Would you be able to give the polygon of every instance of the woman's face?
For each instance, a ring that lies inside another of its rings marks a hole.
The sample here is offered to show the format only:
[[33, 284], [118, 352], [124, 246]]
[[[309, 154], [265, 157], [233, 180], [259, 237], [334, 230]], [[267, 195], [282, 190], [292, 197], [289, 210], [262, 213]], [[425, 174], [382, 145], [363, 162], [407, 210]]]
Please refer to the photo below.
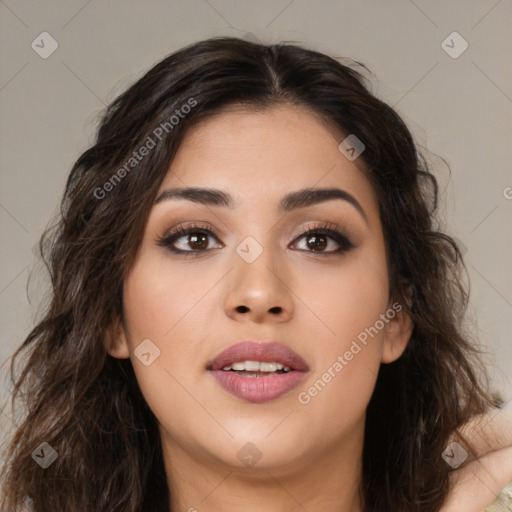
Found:
[[[313, 113], [297, 107], [285, 105], [262, 112], [231, 110], [199, 123], [185, 136], [151, 211], [137, 258], [124, 283], [124, 325], [111, 352], [115, 357], [130, 357], [142, 392], [158, 421], [165, 454], [216, 466], [274, 470], [274, 474], [306, 466], [333, 454], [358, 459], [361, 454], [365, 413], [381, 363], [393, 361], [401, 355], [411, 333], [410, 322], [389, 297], [388, 267], [376, 196], [361, 169], [361, 159], [350, 161], [338, 147], [345, 136], [328, 128]], [[244, 364], [244, 370], [221, 370], [236, 362], [257, 360], [267, 365]], [[245, 341], [254, 342], [220, 359], [216, 357], [233, 345]], [[190, 188], [215, 190], [211, 192], [175, 194]], [[287, 373], [281, 368], [272, 362], [291, 367]], [[191, 229], [191, 233], [176, 233], [176, 229]], [[318, 194], [304, 195], [305, 188]]]

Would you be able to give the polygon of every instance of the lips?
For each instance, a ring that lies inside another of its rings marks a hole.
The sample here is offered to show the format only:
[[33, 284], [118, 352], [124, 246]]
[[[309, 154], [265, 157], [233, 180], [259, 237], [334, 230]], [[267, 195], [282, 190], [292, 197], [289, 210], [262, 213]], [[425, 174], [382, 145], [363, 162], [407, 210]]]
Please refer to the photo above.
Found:
[[219, 370], [232, 363], [244, 361], [277, 362], [289, 367], [293, 370], [298, 371], [308, 371], [309, 367], [302, 357], [290, 349], [279, 343], [273, 342], [260, 343], [251, 341], [244, 341], [231, 346], [223, 351], [208, 365], [207, 369], [212, 370]]
[[[238, 398], [247, 402], [259, 404], [271, 401], [287, 394], [303, 380], [309, 371], [309, 367], [302, 357], [290, 349], [276, 342], [259, 343], [251, 341], [244, 341], [228, 348], [219, 354], [207, 367], [217, 382], [223, 389]], [[286, 373], [274, 372], [237, 372], [221, 369], [233, 364], [246, 361], [274, 362], [290, 368]]]

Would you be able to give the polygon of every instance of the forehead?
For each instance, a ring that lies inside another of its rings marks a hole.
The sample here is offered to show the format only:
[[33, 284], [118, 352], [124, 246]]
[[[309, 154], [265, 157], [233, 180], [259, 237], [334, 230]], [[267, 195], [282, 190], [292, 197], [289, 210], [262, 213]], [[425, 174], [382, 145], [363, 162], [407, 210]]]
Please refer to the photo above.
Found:
[[308, 187], [342, 187], [371, 209], [377, 210], [376, 198], [371, 185], [365, 175], [365, 166], [360, 158], [350, 162], [337, 146], [348, 136], [306, 108], [289, 105], [281, 105], [260, 111], [244, 108], [232, 108], [201, 121], [187, 132], [176, 154], [169, 171], [161, 186], [161, 190], [172, 187], [195, 186], [212, 187], [227, 191], [241, 202], [250, 199], [266, 202], [277, 201], [290, 191]]

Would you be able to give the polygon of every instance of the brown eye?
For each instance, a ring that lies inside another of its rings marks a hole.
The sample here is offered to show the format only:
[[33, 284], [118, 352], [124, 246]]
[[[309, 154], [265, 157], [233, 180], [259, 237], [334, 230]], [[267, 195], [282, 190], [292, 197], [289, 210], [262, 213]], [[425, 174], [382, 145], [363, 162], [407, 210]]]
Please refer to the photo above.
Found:
[[306, 238], [307, 240], [306, 244], [311, 250], [318, 251], [316, 250], [324, 251], [328, 244], [327, 237], [323, 235], [310, 235]]
[[[214, 248], [219, 248], [223, 246], [210, 229], [193, 226], [185, 228], [182, 225], [172, 232], [157, 240], [157, 244], [176, 254], [195, 254], [204, 253]], [[217, 240], [218, 244], [212, 247], [213, 240]]]
[[189, 239], [188, 243], [189, 243], [190, 247], [194, 249], [206, 249], [208, 245], [208, 235], [207, 235], [203, 233], [192, 233], [188, 235]]
[[[347, 252], [355, 247], [348, 237], [334, 229], [325, 227], [313, 228], [308, 229], [299, 236], [294, 243], [298, 249], [308, 252], [312, 252], [323, 255], [327, 255], [338, 254]], [[305, 243], [301, 244], [297, 243], [303, 240]]]

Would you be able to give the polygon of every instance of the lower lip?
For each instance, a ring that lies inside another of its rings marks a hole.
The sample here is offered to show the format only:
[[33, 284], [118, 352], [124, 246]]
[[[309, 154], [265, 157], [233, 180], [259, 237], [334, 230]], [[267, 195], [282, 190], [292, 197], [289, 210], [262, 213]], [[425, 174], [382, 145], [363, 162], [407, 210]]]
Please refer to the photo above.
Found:
[[263, 403], [274, 400], [288, 393], [304, 379], [306, 372], [300, 371], [293, 371], [286, 373], [254, 377], [243, 377], [231, 371], [215, 370], [210, 370], [213, 375], [225, 390], [237, 397], [253, 403]]

